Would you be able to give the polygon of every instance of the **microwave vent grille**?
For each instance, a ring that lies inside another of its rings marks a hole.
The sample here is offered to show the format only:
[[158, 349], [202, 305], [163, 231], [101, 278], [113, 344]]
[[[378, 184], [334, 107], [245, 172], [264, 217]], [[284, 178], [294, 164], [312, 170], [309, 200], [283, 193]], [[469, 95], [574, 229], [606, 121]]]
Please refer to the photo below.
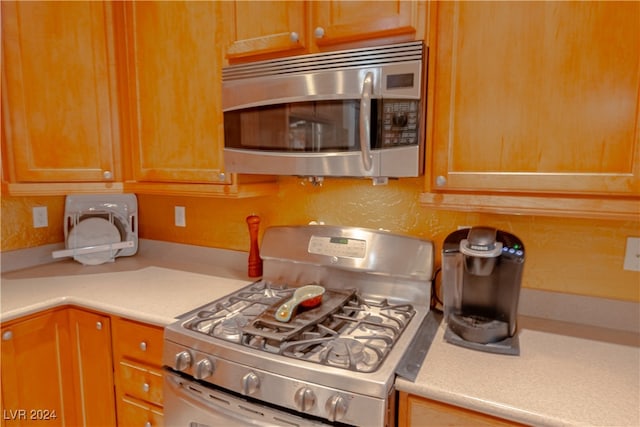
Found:
[[300, 74], [312, 72], [327, 71], [359, 67], [375, 66], [412, 61], [422, 61], [424, 53], [423, 42], [418, 41], [368, 48], [363, 48], [303, 55], [292, 57], [229, 66], [223, 68], [223, 81], [263, 77], [268, 76]]

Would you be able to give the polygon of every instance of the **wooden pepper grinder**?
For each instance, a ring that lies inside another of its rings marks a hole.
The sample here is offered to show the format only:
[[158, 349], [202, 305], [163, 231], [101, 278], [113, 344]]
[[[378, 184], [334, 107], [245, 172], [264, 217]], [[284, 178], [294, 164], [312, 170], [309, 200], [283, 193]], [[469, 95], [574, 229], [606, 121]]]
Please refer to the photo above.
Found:
[[248, 260], [248, 277], [262, 277], [262, 260], [260, 256], [258, 244], [258, 236], [260, 220], [259, 216], [255, 215], [250, 215], [245, 219], [248, 225], [250, 237], [250, 250]]

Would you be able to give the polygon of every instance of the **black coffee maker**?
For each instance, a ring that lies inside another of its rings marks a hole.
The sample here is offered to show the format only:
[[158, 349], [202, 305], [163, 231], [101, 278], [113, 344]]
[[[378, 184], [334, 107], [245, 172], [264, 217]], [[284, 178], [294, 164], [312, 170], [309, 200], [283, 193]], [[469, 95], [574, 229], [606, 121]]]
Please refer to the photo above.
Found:
[[519, 355], [519, 344], [516, 332], [517, 311], [525, 256], [524, 246], [520, 239], [512, 234], [491, 227], [479, 226], [455, 231], [447, 236], [443, 244], [442, 259], [442, 286], [444, 317], [446, 323], [445, 340], [451, 343], [482, 351], [515, 355]]

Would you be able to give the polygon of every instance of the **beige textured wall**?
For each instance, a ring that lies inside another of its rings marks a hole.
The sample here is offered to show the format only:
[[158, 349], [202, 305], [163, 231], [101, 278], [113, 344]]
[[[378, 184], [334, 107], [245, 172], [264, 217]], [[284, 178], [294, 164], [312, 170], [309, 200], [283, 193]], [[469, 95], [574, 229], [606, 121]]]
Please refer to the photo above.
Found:
[[[392, 181], [386, 186], [372, 186], [369, 180], [326, 180], [322, 187], [314, 187], [299, 178], [282, 178], [279, 194], [269, 197], [236, 200], [207, 198], [185, 198], [139, 195], [139, 235], [144, 238], [247, 251], [249, 246], [248, 230], [245, 221], [246, 216], [257, 213], [261, 218], [261, 234], [268, 225], [305, 224], [312, 220], [333, 224], [378, 228], [433, 239], [439, 251], [443, 239], [459, 225], [489, 225], [514, 233], [524, 241], [528, 253], [523, 286], [532, 288], [634, 301], [640, 302], [640, 274], [622, 269], [626, 236], [640, 236], [640, 222], [509, 215], [496, 215], [438, 211], [421, 207], [417, 200], [422, 187], [422, 178]], [[62, 224], [64, 197], [15, 198], [2, 196], [2, 251], [63, 241]], [[31, 206], [47, 205], [49, 209], [49, 229], [33, 229], [31, 223]], [[172, 225], [175, 205], [185, 206], [187, 227], [181, 228]]]

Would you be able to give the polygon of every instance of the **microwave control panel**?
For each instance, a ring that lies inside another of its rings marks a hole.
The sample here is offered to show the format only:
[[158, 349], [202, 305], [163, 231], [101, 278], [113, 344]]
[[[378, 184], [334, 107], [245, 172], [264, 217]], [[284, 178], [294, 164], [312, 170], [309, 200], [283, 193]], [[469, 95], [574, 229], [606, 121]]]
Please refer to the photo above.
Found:
[[382, 103], [381, 122], [381, 146], [385, 148], [408, 145], [417, 145], [419, 137], [419, 100], [388, 100], [384, 99]]

